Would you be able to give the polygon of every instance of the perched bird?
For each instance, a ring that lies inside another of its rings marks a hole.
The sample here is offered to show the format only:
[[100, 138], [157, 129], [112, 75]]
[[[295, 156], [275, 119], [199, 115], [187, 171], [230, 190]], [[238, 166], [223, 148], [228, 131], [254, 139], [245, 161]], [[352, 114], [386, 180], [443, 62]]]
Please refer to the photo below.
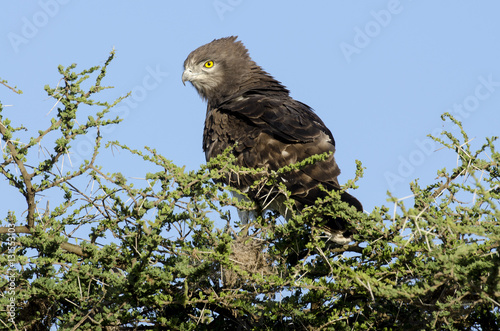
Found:
[[[207, 161], [220, 154], [228, 147], [234, 146], [232, 152], [235, 156], [237, 165], [250, 168], [263, 168], [269, 171], [275, 171], [285, 166], [297, 163], [313, 155], [331, 152], [327, 159], [281, 175], [279, 179], [286, 187], [299, 210], [306, 206], [314, 204], [317, 199], [327, 194], [319, 188], [320, 183], [326, 190], [341, 190], [337, 178], [341, 172], [334, 158], [335, 142], [331, 132], [309, 106], [290, 97], [289, 90], [254, 62], [242, 42], [238, 41], [236, 35], [215, 40], [192, 51], [184, 62], [183, 83], [190, 81], [199, 94], [207, 103], [207, 108], [203, 138], [203, 148]], [[251, 187], [259, 175], [233, 175], [226, 177], [226, 184], [237, 188], [260, 206], [261, 210], [270, 209], [278, 212], [287, 218], [288, 214], [282, 203], [284, 198], [277, 188], [268, 186]], [[343, 245], [351, 240], [351, 232], [346, 229], [346, 220], [330, 217], [326, 223], [332, 241]], [[341, 199], [355, 207], [358, 211], [362, 211], [362, 204], [348, 193], [342, 192]]]

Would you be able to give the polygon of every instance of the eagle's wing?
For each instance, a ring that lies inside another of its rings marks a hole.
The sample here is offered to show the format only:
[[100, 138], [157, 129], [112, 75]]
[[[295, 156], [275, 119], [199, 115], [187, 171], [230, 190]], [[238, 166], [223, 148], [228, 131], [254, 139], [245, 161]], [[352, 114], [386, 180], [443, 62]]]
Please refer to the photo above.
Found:
[[[234, 152], [240, 165], [250, 168], [259, 168], [266, 167], [271, 170], [277, 170], [285, 166], [299, 162], [313, 155], [331, 152], [333, 153], [324, 161], [309, 165], [299, 170], [288, 173], [283, 176], [283, 181], [297, 203], [299, 208], [314, 203], [317, 198], [324, 195], [318, 186], [319, 184], [328, 189], [340, 189], [337, 177], [341, 172], [334, 159], [335, 143], [330, 131], [310, 107], [291, 98], [276, 98], [259, 95], [251, 95], [234, 98], [221, 104], [218, 108], [209, 111], [205, 128], [204, 146], [208, 159], [218, 154], [226, 148], [237, 143]], [[243, 189], [252, 184], [255, 178], [251, 177], [245, 178], [239, 177], [236, 185]], [[252, 198], [259, 199], [259, 195]], [[267, 193], [264, 189], [263, 194]]]
[[330, 131], [310, 107], [289, 97], [271, 97], [254, 94], [249, 96], [244, 95], [221, 104], [220, 110], [229, 112], [237, 116], [243, 117], [262, 130], [266, 131], [282, 141], [292, 143], [302, 143], [311, 142], [317, 140], [320, 135], [326, 134], [331, 141], [332, 145], [336, 145]]

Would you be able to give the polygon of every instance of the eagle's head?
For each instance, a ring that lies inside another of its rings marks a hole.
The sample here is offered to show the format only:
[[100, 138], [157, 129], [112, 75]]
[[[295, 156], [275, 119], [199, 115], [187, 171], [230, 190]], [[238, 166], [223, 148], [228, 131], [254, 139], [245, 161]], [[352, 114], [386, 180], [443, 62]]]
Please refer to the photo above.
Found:
[[216, 105], [231, 97], [237, 96], [253, 88], [262, 87], [263, 84], [288, 92], [283, 86], [260, 67], [251, 59], [246, 48], [241, 41], [237, 41], [237, 36], [216, 39], [209, 43], [199, 47], [190, 53], [184, 62], [184, 71], [182, 75], [182, 82], [190, 81], [202, 98], [208, 101], [209, 105]]

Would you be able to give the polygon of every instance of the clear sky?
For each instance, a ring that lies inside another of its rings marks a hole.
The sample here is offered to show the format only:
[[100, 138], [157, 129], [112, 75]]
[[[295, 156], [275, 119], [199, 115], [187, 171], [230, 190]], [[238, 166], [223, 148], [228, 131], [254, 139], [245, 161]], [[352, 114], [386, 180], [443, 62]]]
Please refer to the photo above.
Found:
[[[311, 106], [333, 132], [337, 145], [336, 159], [342, 170], [341, 183], [353, 177], [356, 158], [367, 168], [357, 190], [353, 192], [368, 211], [386, 202], [388, 190], [398, 197], [410, 195], [409, 182], [418, 177], [422, 183], [432, 183], [438, 169], [456, 164], [456, 157], [430, 141], [425, 135], [453, 127], [442, 122], [439, 115], [448, 110], [462, 121], [470, 137], [475, 137], [476, 146], [483, 143], [484, 137], [500, 134], [500, 1], [394, 1], [274, 1], [252, 0], [168, 1], [111, 1], [41, 0], [37, 1], [3, 1], [0, 5], [0, 76], [25, 92], [19, 96], [0, 85], [0, 100], [7, 106], [4, 115], [34, 131], [48, 127], [54, 101], [46, 96], [44, 85], [56, 86], [60, 77], [56, 66], [77, 63], [79, 69], [102, 64], [114, 46], [117, 53], [103, 84], [116, 87], [102, 95], [110, 100], [131, 91], [133, 95], [116, 110], [124, 117], [124, 121], [105, 135], [104, 140], [118, 140], [136, 149], [149, 145], [175, 163], [195, 170], [205, 161], [201, 146], [205, 106], [191, 85], [183, 86], [181, 80], [183, 61], [192, 50], [216, 38], [238, 34], [255, 61], [290, 89], [293, 97]], [[145, 170], [136, 167], [125, 152], [114, 156], [108, 151], [101, 160], [105, 169], [118, 170], [131, 177], [143, 177]], [[18, 194], [4, 180], [0, 182], [0, 218], [20, 203]], [[88, 141], [79, 141], [71, 158], [88, 157]]]

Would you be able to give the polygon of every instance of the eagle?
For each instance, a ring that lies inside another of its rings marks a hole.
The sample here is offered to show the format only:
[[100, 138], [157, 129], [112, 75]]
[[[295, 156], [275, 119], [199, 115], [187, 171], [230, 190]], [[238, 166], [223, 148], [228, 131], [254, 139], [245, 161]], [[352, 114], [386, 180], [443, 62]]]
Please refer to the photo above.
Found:
[[[333, 135], [311, 107], [292, 98], [287, 88], [253, 61], [247, 49], [236, 35], [224, 38], [216, 39], [192, 51], [185, 60], [182, 82], [190, 81], [207, 106], [203, 137], [203, 150], [208, 161], [230, 148], [237, 166], [260, 169], [276, 173], [280, 169], [319, 154], [329, 153], [327, 158], [292, 171], [279, 173], [279, 182], [284, 184], [298, 211], [314, 204], [318, 198], [324, 198], [327, 194], [326, 190], [341, 190], [341, 200], [361, 211], [363, 206], [357, 199], [348, 193], [342, 191], [337, 178], [340, 174], [340, 170], [334, 158], [335, 142]], [[254, 174], [225, 176], [225, 183], [236, 188], [259, 206], [261, 210], [274, 210], [288, 219], [290, 214], [284, 206], [284, 194], [275, 186], [265, 185], [257, 186], [253, 185], [259, 178], [259, 174]], [[347, 229], [347, 220], [328, 216], [325, 223], [330, 240], [338, 244], [346, 244], [352, 240], [352, 232]], [[248, 221], [248, 214], [240, 213], [243, 222]]]

